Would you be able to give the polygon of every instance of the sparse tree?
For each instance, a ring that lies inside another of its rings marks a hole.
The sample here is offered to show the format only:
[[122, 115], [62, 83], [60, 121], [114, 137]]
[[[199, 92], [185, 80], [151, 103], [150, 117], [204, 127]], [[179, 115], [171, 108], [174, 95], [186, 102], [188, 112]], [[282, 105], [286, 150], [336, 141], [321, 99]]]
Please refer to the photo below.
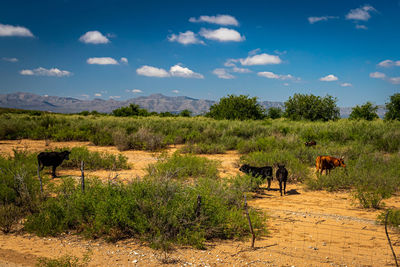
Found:
[[136, 116], [149, 116], [149, 112], [145, 109], [141, 109], [139, 106], [139, 105], [134, 104], [130, 104], [129, 106], [119, 108], [112, 111], [112, 114], [115, 116], [121, 117]]
[[219, 102], [211, 106], [209, 111], [206, 116], [216, 119], [241, 120], [251, 119], [256, 120], [265, 118], [265, 109], [257, 101], [257, 97], [250, 98], [249, 96], [243, 95], [238, 96], [234, 95], [229, 95], [226, 97], [221, 98]]
[[368, 101], [364, 105], [358, 106], [358, 105], [352, 109], [352, 111], [349, 117], [349, 119], [353, 119], [357, 120], [360, 119], [364, 119], [370, 121], [378, 118], [377, 111], [378, 107], [373, 105], [372, 103]]
[[193, 112], [187, 109], [183, 110], [179, 113], [179, 116], [186, 117], [191, 117], [192, 113]]
[[285, 103], [285, 116], [293, 120], [308, 120], [315, 121], [322, 120], [320, 121], [337, 120], [340, 116], [339, 108], [336, 106], [337, 99], [329, 95], [324, 97], [316, 96], [312, 94], [308, 95], [304, 94], [295, 94], [294, 96], [289, 98]]
[[385, 120], [400, 120], [400, 93], [396, 93], [390, 97], [390, 102], [388, 103], [386, 103], [386, 107], [387, 111], [385, 115]]

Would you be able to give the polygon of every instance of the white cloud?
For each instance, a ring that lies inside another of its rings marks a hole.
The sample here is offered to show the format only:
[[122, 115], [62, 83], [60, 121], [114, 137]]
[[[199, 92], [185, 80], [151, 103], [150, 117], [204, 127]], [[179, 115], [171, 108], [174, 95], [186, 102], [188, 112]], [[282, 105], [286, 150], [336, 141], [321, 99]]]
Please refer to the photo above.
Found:
[[328, 82], [337, 81], [338, 79], [338, 77], [334, 76], [336, 75], [330, 74], [324, 77], [322, 77], [318, 80]]
[[110, 57], [94, 57], [96, 58], [91, 58], [87, 59], [87, 63], [89, 64], [106, 65], [118, 65], [118, 62], [114, 59]]
[[330, 19], [338, 19], [338, 17], [336, 16], [322, 16], [320, 17], [308, 17], [308, 20], [310, 24], [313, 24], [320, 21], [326, 21]]
[[170, 75], [174, 77], [191, 78], [203, 79], [204, 77], [202, 74], [196, 73], [189, 69], [190, 68], [182, 67], [181, 65], [177, 64], [170, 68]]
[[98, 31], [89, 31], [87, 32], [79, 38], [79, 42], [80, 41], [84, 43], [97, 44], [105, 44], [110, 42], [109, 39], [100, 32]]
[[389, 78], [388, 81], [393, 84], [400, 84], [400, 77], [391, 77], [393, 78]]
[[109, 96], [110, 99], [117, 99], [121, 98], [121, 96]]
[[386, 75], [384, 73], [378, 72], [372, 72], [374, 73], [370, 73], [369, 76], [369, 77], [378, 79], [382, 79], [386, 78]]
[[198, 18], [197, 19], [193, 17], [192, 17], [188, 20], [191, 22], [197, 23], [195, 22], [203, 22], [221, 25], [229, 25], [238, 26], [239, 24], [236, 18], [232, 16], [228, 15], [219, 15], [215, 16], [201, 16]]
[[400, 60], [396, 61], [390, 60], [385, 60], [383, 61], [379, 63], [378, 62], [378, 66], [383, 67], [387, 67], [400, 66]]
[[18, 26], [8, 25], [4, 24], [0, 24], [0, 37], [18, 36], [21, 37], [34, 37], [30, 30], [24, 27]]
[[233, 72], [240, 73], [248, 73], [253, 72], [249, 69], [245, 68], [239, 68], [235, 66], [234, 66], [232, 70]]
[[149, 77], [160, 77], [158, 78], [168, 77], [170, 76], [168, 72], [165, 70], [161, 68], [158, 68], [150, 66], [144, 65], [136, 70], [137, 74]]
[[241, 64], [246, 66], [257, 65], [277, 64], [279, 64], [282, 62], [279, 56], [271, 55], [265, 53], [257, 55], [251, 56], [250, 56], [244, 59], [239, 59], [239, 60]]
[[215, 74], [218, 78], [225, 79], [232, 79], [236, 77], [229, 73], [228, 73], [226, 69], [222, 68], [218, 68], [213, 70], [213, 74]]
[[3, 57], [2, 60], [14, 63], [19, 61], [18, 60], [17, 58], [11, 58]]
[[368, 28], [368, 27], [364, 25], [360, 25], [358, 24], [354, 27], [357, 29], [362, 29], [367, 30]]
[[341, 83], [340, 85], [343, 87], [350, 87], [353, 85], [350, 83]]
[[267, 78], [271, 79], [288, 80], [292, 80], [296, 78], [289, 74], [287, 75], [282, 75], [276, 74], [272, 72], [264, 71], [266, 72], [258, 72], [257, 74], [258, 76]]
[[142, 90], [138, 89], [134, 89], [133, 88], [132, 93], [142, 93]]
[[32, 70], [27, 69], [19, 71], [21, 75], [28, 75], [33, 76], [31, 75], [40, 76], [48, 76], [61, 77], [68, 76], [72, 75], [72, 73], [68, 71], [58, 69], [58, 68], [45, 69], [45, 68], [40, 67]]
[[178, 94], [179, 92], [179, 90], [172, 90], [172, 93]]
[[121, 57], [120, 60], [121, 63], [128, 64], [128, 59], [125, 57]]
[[240, 61], [237, 59], [228, 59], [224, 64], [224, 66], [229, 67], [234, 67], [237, 65], [234, 63]]
[[149, 77], [159, 77], [157, 78], [172, 77], [193, 78], [203, 79], [204, 77], [202, 74], [196, 73], [189, 69], [190, 68], [182, 67], [180, 63], [170, 67], [169, 73], [164, 69], [145, 65], [141, 67], [136, 70], [137, 74]]
[[255, 49], [254, 49], [248, 52], [248, 55], [251, 56], [255, 55], [261, 51], [261, 49], [259, 48]]
[[102, 95], [101, 93], [95, 93], [94, 96], [99, 97], [103, 96]]
[[362, 7], [350, 10], [350, 12], [346, 15], [346, 19], [350, 20], [354, 20], [358, 21], [359, 20], [364, 21], [368, 21], [371, 17], [370, 12], [376, 11], [376, 9], [370, 5], [364, 5]]
[[173, 34], [167, 38], [171, 42], [176, 42], [180, 43], [184, 45], [193, 44], [204, 44], [204, 42], [203, 41], [198, 39], [195, 34], [191, 31], [187, 31], [183, 33], [181, 32], [180, 31], [179, 35]]
[[199, 34], [205, 38], [208, 39], [223, 42], [227, 42], [231, 41], [236, 42], [244, 41], [245, 37], [235, 30], [226, 28], [220, 28], [216, 30], [204, 29], [205, 28], [201, 29]]

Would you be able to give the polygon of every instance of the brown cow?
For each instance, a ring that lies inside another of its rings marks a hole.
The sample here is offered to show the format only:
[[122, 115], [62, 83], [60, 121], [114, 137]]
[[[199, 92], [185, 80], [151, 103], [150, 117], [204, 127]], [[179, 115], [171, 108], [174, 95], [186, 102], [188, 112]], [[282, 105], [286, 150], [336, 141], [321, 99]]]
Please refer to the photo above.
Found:
[[318, 156], [316, 159], [316, 170], [318, 174], [319, 170], [321, 175], [325, 169], [326, 174], [330, 173], [331, 169], [338, 167], [343, 167], [345, 168], [346, 166], [344, 162], [343, 158], [337, 158], [329, 156]]

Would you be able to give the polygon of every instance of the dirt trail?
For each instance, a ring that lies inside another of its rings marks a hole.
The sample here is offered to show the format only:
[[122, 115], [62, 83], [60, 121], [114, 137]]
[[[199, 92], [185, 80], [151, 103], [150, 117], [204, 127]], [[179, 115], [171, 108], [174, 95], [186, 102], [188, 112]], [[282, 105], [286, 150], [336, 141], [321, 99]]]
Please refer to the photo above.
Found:
[[[168, 259], [176, 265], [187, 266], [191, 265], [204, 266], [242, 266], [246, 265], [263, 266], [390, 266], [394, 264], [385, 236], [383, 226], [375, 224], [376, 217], [381, 211], [362, 209], [354, 205], [352, 197], [349, 193], [330, 193], [323, 191], [305, 191], [301, 185], [288, 185], [288, 195], [280, 197], [276, 181], [271, 184], [274, 190], [268, 191], [264, 190], [248, 203], [252, 206], [258, 208], [267, 214], [269, 235], [256, 240], [256, 250], [249, 250], [250, 241], [217, 241], [209, 243], [207, 250], [202, 251], [189, 248], [179, 248], [168, 255]], [[91, 266], [159, 266], [164, 256], [133, 239], [110, 244], [103, 241], [85, 240], [78, 236], [64, 235], [57, 238], [41, 238], [25, 234], [12, 233], [8, 235], [0, 234], [0, 266], [33, 266], [39, 257], [53, 258], [68, 254], [80, 257], [89, 249], [92, 254]], [[126, 151], [122, 153], [127, 157], [133, 169], [112, 173], [105, 171], [91, 172], [87, 174], [107, 179], [118, 174], [117, 178], [126, 181], [135, 177], [145, 175], [147, 164], [156, 162], [158, 154], [139, 151]], [[36, 152], [57, 147], [87, 146], [90, 151], [106, 151], [110, 153], [120, 153], [116, 148], [91, 146], [88, 142], [75, 142], [51, 143], [46, 147], [44, 141], [21, 140], [23, 141], [0, 141], [0, 154], [11, 154], [13, 148], [24, 149]], [[202, 156], [221, 161], [220, 170], [222, 176], [236, 175], [240, 155], [232, 150], [226, 154]], [[397, 196], [385, 201], [388, 207], [400, 207], [400, 197]], [[391, 233], [396, 252], [400, 253], [400, 236], [396, 233]], [[79, 170], [60, 170], [59, 175], [80, 175]], [[169, 148], [168, 153], [174, 152], [178, 147]]]

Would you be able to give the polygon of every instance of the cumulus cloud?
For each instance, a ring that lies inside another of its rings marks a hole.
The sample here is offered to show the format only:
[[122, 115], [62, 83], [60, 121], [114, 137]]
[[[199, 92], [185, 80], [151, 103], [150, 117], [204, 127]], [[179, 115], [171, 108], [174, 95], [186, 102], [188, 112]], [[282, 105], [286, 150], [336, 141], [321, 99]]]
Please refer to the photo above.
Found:
[[376, 9], [370, 5], [369, 6], [368, 4], [361, 7], [354, 9], [350, 10], [350, 12], [346, 15], [346, 19], [350, 20], [361, 21], [368, 21], [371, 17], [370, 13], [376, 11]]
[[103, 96], [102, 95], [101, 93], [95, 93], [94, 96], [99, 97]]
[[128, 59], [125, 57], [121, 57], [120, 60], [121, 63], [128, 64]]
[[279, 64], [282, 62], [279, 56], [266, 54], [266, 53], [256, 55], [247, 57], [248, 58], [240, 59], [239, 60], [241, 64], [246, 66], [257, 65], [277, 64]]
[[55, 68], [48, 69], [40, 67], [32, 70], [27, 69], [23, 70], [20, 71], [20, 74], [23, 75], [34, 76], [32, 75], [39, 76], [48, 76], [61, 77], [68, 76], [72, 75], [72, 73], [68, 71]]
[[338, 79], [338, 77], [334, 76], [336, 75], [330, 74], [329, 75], [322, 77], [318, 80], [328, 82], [337, 81]]
[[336, 16], [321, 16], [319, 17], [308, 17], [308, 20], [310, 24], [313, 24], [320, 21], [326, 21], [330, 19], [338, 19], [338, 17]]
[[239, 24], [236, 18], [230, 15], [218, 15], [216, 16], [201, 16], [198, 18], [192, 17], [188, 20], [191, 22], [195, 23], [199, 22], [203, 22], [221, 25], [227, 25], [238, 26]]
[[138, 89], [134, 89], [133, 88], [132, 93], [142, 93], [142, 90]]
[[2, 59], [3, 61], [12, 62], [13, 63], [18, 62], [18, 59], [17, 58], [13, 58], [3, 57]]
[[350, 87], [353, 85], [350, 83], [341, 83], [340, 85], [343, 87]]
[[221, 42], [228, 42], [232, 41], [233, 42], [237, 42], [244, 41], [245, 37], [235, 30], [221, 27], [222, 28], [220, 28], [216, 30], [205, 29], [201, 29], [199, 34], [204, 37], [204, 38]]
[[390, 60], [383, 60], [385, 61], [380, 61], [382, 62], [378, 63], [378, 66], [383, 67], [387, 67], [400, 66], [400, 60], [396, 61]]
[[169, 71], [171, 76], [175, 77], [190, 78], [194, 78], [203, 79], [204, 77], [202, 74], [196, 73], [189, 69], [190, 68], [182, 67], [181, 65], [177, 64], [177, 65], [172, 66]]
[[253, 72], [249, 69], [245, 68], [241, 68], [234, 66], [232, 69], [233, 72], [240, 73], [248, 73]]
[[378, 72], [372, 72], [374, 73], [370, 73], [369, 75], [371, 78], [382, 79], [386, 78], [386, 75], [384, 73]]
[[218, 68], [213, 70], [213, 74], [215, 74], [218, 78], [225, 79], [232, 79], [236, 77], [234, 76], [227, 71], [226, 69], [222, 68]]
[[91, 58], [87, 59], [87, 63], [89, 64], [106, 65], [118, 65], [118, 62], [114, 59], [110, 57], [94, 57], [96, 58]]
[[79, 42], [80, 41], [84, 43], [97, 44], [105, 44], [110, 42], [109, 39], [100, 32], [98, 31], [89, 31], [87, 32], [79, 38]]
[[169, 73], [165, 70], [161, 68], [158, 68], [150, 66], [144, 65], [136, 70], [137, 74], [140, 75], [150, 77], [157, 77], [159, 78], [168, 77], [170, 76]]
[[30, 30], [24, 27], [18, 26], [8, 25], [4, 24], [0, 24], [0, 37], [9, 37], [13, 36], [26, 37], [34, 37]]
[[172, 93], [178, 94], [179, 92], [179, 90], [172, 90]]
[[400, 77], [391, 77], [393, 78], [389, 78], [388, 81], [393, 84], [400, 84]]
[[196, 37], [196, 34], [191, 31], [187, 31], [183, 33], [181, 31], [178, 35], [174, 34], [173, 34], [167, 38], [171, 42], [176, 42], [180, 43], [184, 45], [195, 44], [204, 44], [204, 42]]
[[258, 72], [257, 75], [261, 77], [264, 77], [270, 79], [288, 80], [292, 80], [296, 78], [289, 74], [287, 75], [282, 75], [276, 74], [272, 72], [265, 71], [263, 72]]
[[368, 28], [368, 27], [364, 25], [360, 25], [358, 24], [354, 27], [357, 29], [362, 29], [367, 30]]
[[177, 64], [169, 68], [169, 72], [164, 69], [145, 65], [141, 67], [136, 70], [137, 74], [149, 77], [156, 77], [160, 78], [169, 77], [193, 78], [203, 79], [204, 77], [203, 75], [198, 73], [194, 72], [188, 68], [181, 66], [181, 64]]

